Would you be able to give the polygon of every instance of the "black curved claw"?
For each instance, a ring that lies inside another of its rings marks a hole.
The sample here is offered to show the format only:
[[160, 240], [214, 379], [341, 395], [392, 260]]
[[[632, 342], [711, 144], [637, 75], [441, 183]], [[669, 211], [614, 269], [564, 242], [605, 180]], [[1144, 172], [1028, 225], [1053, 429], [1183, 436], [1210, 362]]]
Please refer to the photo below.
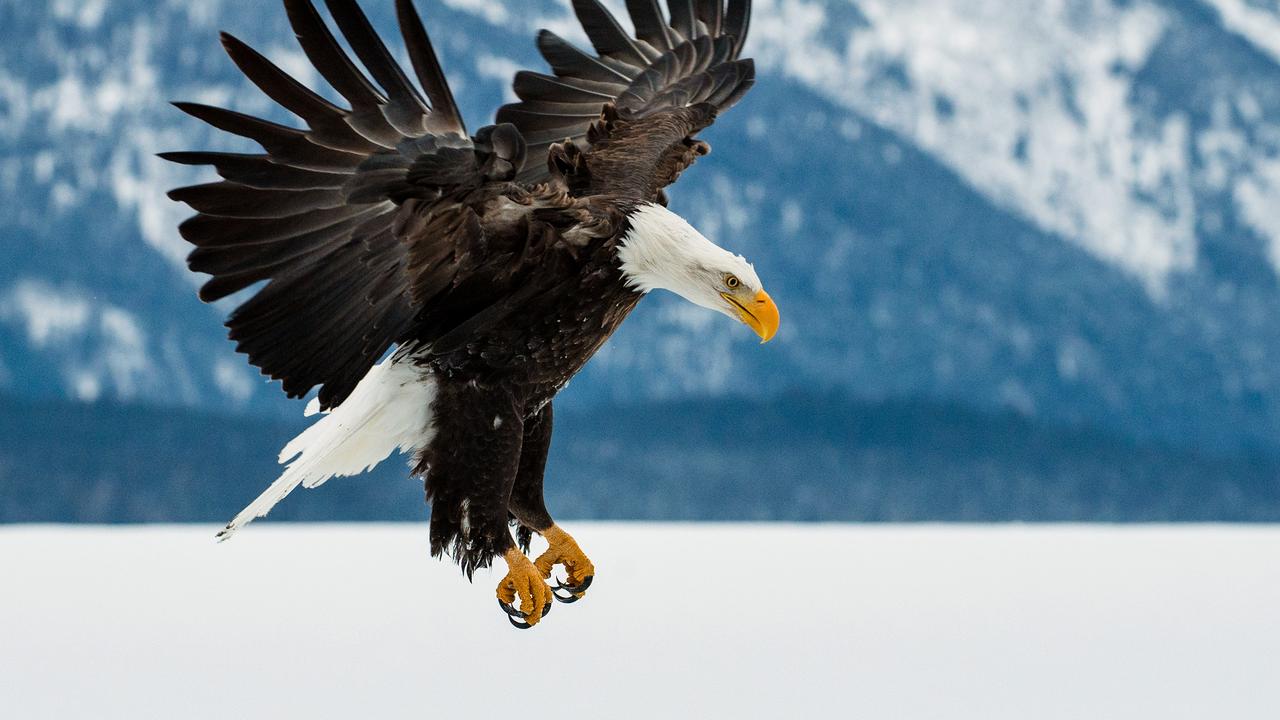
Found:
[[515, 607], [499, 599], [498, 602], [500, 608], [510, 616], [520, 618], [526, 618], [528, 614], [515, 608]]
[[[578, 601], [584, 597], [585, 591], [589, 588], [592, 583], [594, 576], [587, 576], [581, 583], [575, 586], [566, 585], [557, 580], [556, 585], [552, 586], [552, 595], [558, 601], [567, 604], [571, 604]], [[558, 591], [561, 590], [566, 591], [569, 595], [562, 596]]]
[[[498, 602], [500, 607], [508, 616], [509, 622], [515, 627], [519, 629], [530, 629], [532, 625], [523, 621], [523, 619], [528, 617], [528, 614], [499, 599]], [[549, 613], [552, 603], [547, 603], [544, 607], [539, 619], [545, 618]]]
[[592, 584], [594, 576], [586, 576], [581, 583], [575, 586], [567, 586], [557, 580], [557, 585], [552, 589], [562, 589], [575, 594], [580, 594], [586, 591]]
[[563, 596], [553, 589], [552, 594], [554, 599], [559, 602], [566, 604], [572, 604], [583, 598], [579, 595], [571, 595]]

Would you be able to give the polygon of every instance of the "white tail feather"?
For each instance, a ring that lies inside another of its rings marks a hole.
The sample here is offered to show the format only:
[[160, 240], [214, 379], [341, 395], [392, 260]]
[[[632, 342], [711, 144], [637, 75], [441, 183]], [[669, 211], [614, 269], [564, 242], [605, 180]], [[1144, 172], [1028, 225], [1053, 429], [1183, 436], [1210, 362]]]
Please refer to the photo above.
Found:
[[[220, 541], [228, 538], [242, 526], [266, 514], [281, 500], [300, 485], [312, 489], [332, 477], [357, 475], [372, 468], [395, 452], [419, 448], [431, 439], [431, 407], [435, 394], [434, 380], [422, 370], [406, 362], [396, 363], [393, 357], [373, 367], [344, 402], [326, 414], [287, 444], [280, 453], [279, 463], [289, 463], [280, 477], [231, 521], [217, 536]], [[315, 415], [319, 408], [317, 401], [308, 405], [306, 416]]]

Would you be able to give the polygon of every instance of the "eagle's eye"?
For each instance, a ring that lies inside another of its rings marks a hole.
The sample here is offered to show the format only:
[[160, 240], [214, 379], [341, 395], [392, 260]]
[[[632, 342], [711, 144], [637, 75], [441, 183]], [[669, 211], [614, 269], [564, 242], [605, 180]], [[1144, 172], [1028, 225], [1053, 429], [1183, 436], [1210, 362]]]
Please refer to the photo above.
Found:
[[730, 289], [734, 289], [738, 288], [741, 284], [739, 278], [732, 274], [725, 275], [724, 281], [726, 286]]

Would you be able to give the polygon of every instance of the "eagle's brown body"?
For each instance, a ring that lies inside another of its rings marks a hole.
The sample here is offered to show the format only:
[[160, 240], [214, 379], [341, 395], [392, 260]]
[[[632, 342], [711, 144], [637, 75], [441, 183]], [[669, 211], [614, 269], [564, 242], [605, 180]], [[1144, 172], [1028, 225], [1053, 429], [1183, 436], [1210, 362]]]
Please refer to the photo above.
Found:
[[[437, 338], [433, 343], [415, 338], [405, 346], [406, 360], [422, 367], [441, 380], [433, 409], [434, 416], [448, 418], [421, 453], [414, 471], [424, 478], [432, 510], [432, 552], [452, 551], [467, 573], [509, 548], [508, 518], [518, 522], [526, 548], [530, 529], [544, 529], [553, 523], [542, 501], [542, 481], [552, 430], [552, 399], [619, 326], [643, 296], [627, 285], [617, 265], [616, 248], [626, 228], [620, 216], [610, 211], [588, 230], [576, 224], [572, 241], [566, 240], [563, 213], [542, 214], [537, 220], [482, 229], [492, 249], [524, 259], [510, 279], [512, 289], [495, 302], [460, 291], [448, 317], [468, 317], [461, 327], [422, 326], [421, 335]], [[463, 536], [461, 522], [464, 500], [472, 531]], [[500, 461], [504, 457], [519, 468], [514, 472]]]

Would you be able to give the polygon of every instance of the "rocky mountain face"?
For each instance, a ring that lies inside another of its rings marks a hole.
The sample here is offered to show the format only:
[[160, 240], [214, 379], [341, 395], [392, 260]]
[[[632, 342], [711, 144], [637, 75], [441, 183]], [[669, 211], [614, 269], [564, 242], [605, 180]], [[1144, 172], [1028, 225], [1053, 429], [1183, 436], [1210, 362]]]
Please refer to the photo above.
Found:
[[[705, 135], [715, 149], [674, 188], [672, 205], [708, 235], [752, 260], [784, 313], [778, 340], [761, 348], [743, 328], [670, 297], [649, 298], [561, 401], [576, 410], [713, 397], [769, 401], [795, 390], [831, 392], [863, 402], [917, 401], [1020, 416], [1028, 422], [1098, 430], [1143, 442], [1229, 453], [1280, 450], [1280, 6], [1269, 0], [759, 0], [749, 48], [762, 71], [755, 91]], [[230, 306], [201, 306], [175, 227], [186, 214], [163, 191], [210, 177], [154, 158], [163, 150], [250, 147], [215, 135], [165, 103], [176, 98], [223, 105], [288, 121], [236, 73], [218, 47], [216, 31], [228, 29], [310, 84], [316, 83], [276, 4], [251, 0], [52, 0], [46, 3], [0, 0], [0, 393], [21, 399], [101, 401], [275, 417], [300, 412], [230, 349], [219, 322]], [[490, 120], [516, 68], [542, 68], [533, 47], [533, 28], [547, 26], [577, 38], [566, 2], [442, 0], [419, 3], [473, 131]], [[390, 1], [364, 2], [383, 34], [395, 35]]]

